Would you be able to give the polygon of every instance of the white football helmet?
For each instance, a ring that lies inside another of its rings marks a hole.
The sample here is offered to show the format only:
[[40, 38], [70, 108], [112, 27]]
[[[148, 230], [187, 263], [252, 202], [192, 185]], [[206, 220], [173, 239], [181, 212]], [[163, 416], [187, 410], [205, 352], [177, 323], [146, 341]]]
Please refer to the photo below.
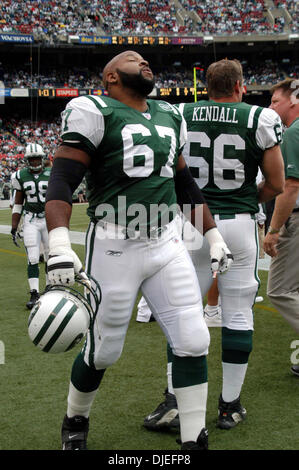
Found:
[[[88, 289], [85, 283], [78, 279], [75, 280], [80, 284], [85, 286], [85, 290], [86, 296], [80, 293], [79, 291], [72, 287], [61, 285], [54, 285], [48, 286], [31, 311], [28, 321], [28, 333], [33, 344], [45, 352], [52, 353], [61, 353], [69, 350], [79, 343], [86, 334], [90, 325], [93, 320], [101, 301], [101, 292], [100, 287], [95, 280], [91, 278], [96, 287], [95, 289], [89, 285]], [[93, 307], [91, 303], [93, 296]]]
[[[44, 167], [44, 163], [46, 156], [46, 155], [41, 145], [35, 143], [31, 143], [26, 146], [25, 154], [24, 155], [24, 159], [27, 166], [31, 171], [38, 172], [42, 171]], [[38, 158], [36, 157], [40, 157], [40, 164], [36, 166], [32, 165], [31, 161], [30, 163], [31, 158]]]

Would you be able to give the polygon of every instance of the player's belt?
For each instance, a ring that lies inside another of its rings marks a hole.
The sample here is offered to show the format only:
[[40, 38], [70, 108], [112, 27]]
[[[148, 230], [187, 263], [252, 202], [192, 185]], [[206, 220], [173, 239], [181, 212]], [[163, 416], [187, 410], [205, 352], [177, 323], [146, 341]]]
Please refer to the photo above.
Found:
[[213, 217], [214, 219], [221, 220], [236, 219], [238, 216], [243, 215], [249, 217], [254, 220], [255, 220], [255, 216], [254, 214], [244, 213], [234, 213], [230, 214], [214, 214]]
[[[170, 223], [165, 225], [161, 227], [153, 227], [149, 230], [139, 231], [131, 230], [126, 227], [114, 224], [108, 222], [100, 221], [96, 222], [97, 226], [103, 230], [103, 234], [108, 238], [115, 239], [120, 239], [124, 240], [128, 239], [137, 240], [141, 240], [158, 239], [166, 231], [173, 225], [175, 225], [176, 222], [174, 218]], [[101, 234], [98, 232], [96, 237], [101, 238]]]
[[31, 219], [36, 218], [45, 218], [45, 212], [35, 213], [30, 212], [28, 211], [24, 211], [25, 216], [26, 215], [30, 215], [31, 217]]

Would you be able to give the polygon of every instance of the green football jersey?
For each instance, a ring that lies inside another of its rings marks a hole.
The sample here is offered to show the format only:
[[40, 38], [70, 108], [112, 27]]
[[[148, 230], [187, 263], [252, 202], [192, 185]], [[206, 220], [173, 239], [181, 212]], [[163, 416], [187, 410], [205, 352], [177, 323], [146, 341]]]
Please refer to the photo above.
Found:
[[49, 178], [50, 176], [51, 168], [45, 168], [41, 173], [37, 174], [32, 173], [28, 168], [24, 168], [17, 171], [13, 180], [12, 181], [13, 189], [22, 191], [24, 194], [24, 202], [23, 206], [25, 213], [28, 212], [36, 214], [40, 216], [40, 217], [44, 216], [45, 206], [45, 197], [48, 185]]
[[187, 123], [187, 141], [183, 153], [185, 159], [197, 183], [203, 192], [212, 214], [218, 214], [227, 215], [246, 212], [252, 214], [258, 212], [258, 204], [256, 180], [258, 168], [261, 163], [265, 149], [280, 143], [282, 134], [281, 121], [277, 113], [271, 109], [250, 105], [243, 102], [221, 103], [210, 100], [178, 105]]
[[71, 100], [62, 114], [62, 139], [65, 144], [84, 149], [91, 157], [91, 165], [86, 174], [86, 193], [89, 204], [88, 215], [93, 219], [101, 219], [124, 226], [133, 225], [136, 220], [136, 230], [158, 226], [172, 220], [174, 213], [168, 209], [176, 206], [176, 195], [174, 185], [175, 170], [179, 154], [186, 140], [186, 123], [176, 108], [164, 101], [147, 100], [148, 110], [143, 113], [109, 97], [94, 97], [86, 96]]
[[[285, 178], [299, 178], [299, 154], [298, 150], [299, 146], [299, 117], [292, 122], [292, 123], [284, 132], [283, 142], [281, 146], [281, 149], [284, 160], [285, 166]], [[299, 208], [299, 194], [296, 201], [295, 208]]]

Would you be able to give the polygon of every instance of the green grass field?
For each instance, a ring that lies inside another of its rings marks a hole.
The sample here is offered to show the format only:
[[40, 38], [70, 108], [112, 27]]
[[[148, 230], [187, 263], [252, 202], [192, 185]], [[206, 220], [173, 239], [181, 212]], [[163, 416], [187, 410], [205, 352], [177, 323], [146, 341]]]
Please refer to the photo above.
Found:
[[[1, 416], [0, 450], [60, 450], [60, 430], [62, 419], [65, 413], [69, 379], [72, 362], [80, 347], [62, 355], [48, 355], [35, 348], [28, 338], [27, 327], [28, 311], [25, 306], [28, 296], [28, 285], [26, 275], [26, 259], [23, 247], [19, 249], [14, 246], [9, 235], [0, 234], [0, 303], [1, 307], [0, 324], [0, 345], [5, 348], [0, 366]], [[299, 450], [298, 431], [299, 413], [298, 406], [299, 380], [290, 373], [291, 342], [296, 339], [296, 335], [282, 318], [275, 311], [267, 300], [265, 292], [267, 272], [260, 272], [261, 286], [259, 293], [266, 300], [255, 306], [255, 322], [254, 345], [242, 394], [242, 402], [248, 413], [247, 421], [231, 431], [216, 430], [217, 403], [221, 385], [221, 369], [220, 328], [211, 328], [211, 345], [208, 359], [209, 375], [209, 388], [207, 422], [211, 450]], [[153, 410], [163, 398], [162, 393], [166, 385], [166, 342], [156, 322], [144, 324], [135, 322], [136, 314], [134, 310], [130, 325], [123, 354], [117, 363], [107, 370], [92, 410], [88, 446], [92, 450], [178, 450], [177, 434], [147, 432], [142, 426], [144, 416]], [[86, 205], [75, 205], [71, 225], [72, 230], [84, 230], [88, 222], [85, 212]], [[0, 225], [10, 224], [10, 210], [0, 210]], [[73, 245], [76, 252], [83, 259], [83, 246]], [[44, 266], [41, 265], [41, 284], [44, 285]]]

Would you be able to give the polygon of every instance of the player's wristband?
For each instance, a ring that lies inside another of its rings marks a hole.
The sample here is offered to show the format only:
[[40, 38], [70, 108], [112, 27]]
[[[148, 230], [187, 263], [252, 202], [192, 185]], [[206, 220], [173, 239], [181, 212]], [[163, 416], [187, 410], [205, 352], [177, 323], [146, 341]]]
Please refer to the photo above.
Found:
[[211, 246], [215, 243], [224, 243], [224, 240], [218, 229], [215, 227], [212, 228], [206, 231], [204, 235], [208, 241], [209, 245]]
[[58, 227], [54, 229], [52, 229], [49, 233], [49, 251], [55, 252], [56, 247], [62, 247], [71, 248], [71, 244], [69, 235], [69, 231], [67, 227]]
[[20, 214], [22, 213], [23, 205], [21, 204], [14, 204], [13, 208], [12, 209], [12, 214], [16, 213]]
[[269, 225], [268, 232], [270, 234], [274, 234], [279, 233], [280, 229], [275, 229], [270, 226]]

